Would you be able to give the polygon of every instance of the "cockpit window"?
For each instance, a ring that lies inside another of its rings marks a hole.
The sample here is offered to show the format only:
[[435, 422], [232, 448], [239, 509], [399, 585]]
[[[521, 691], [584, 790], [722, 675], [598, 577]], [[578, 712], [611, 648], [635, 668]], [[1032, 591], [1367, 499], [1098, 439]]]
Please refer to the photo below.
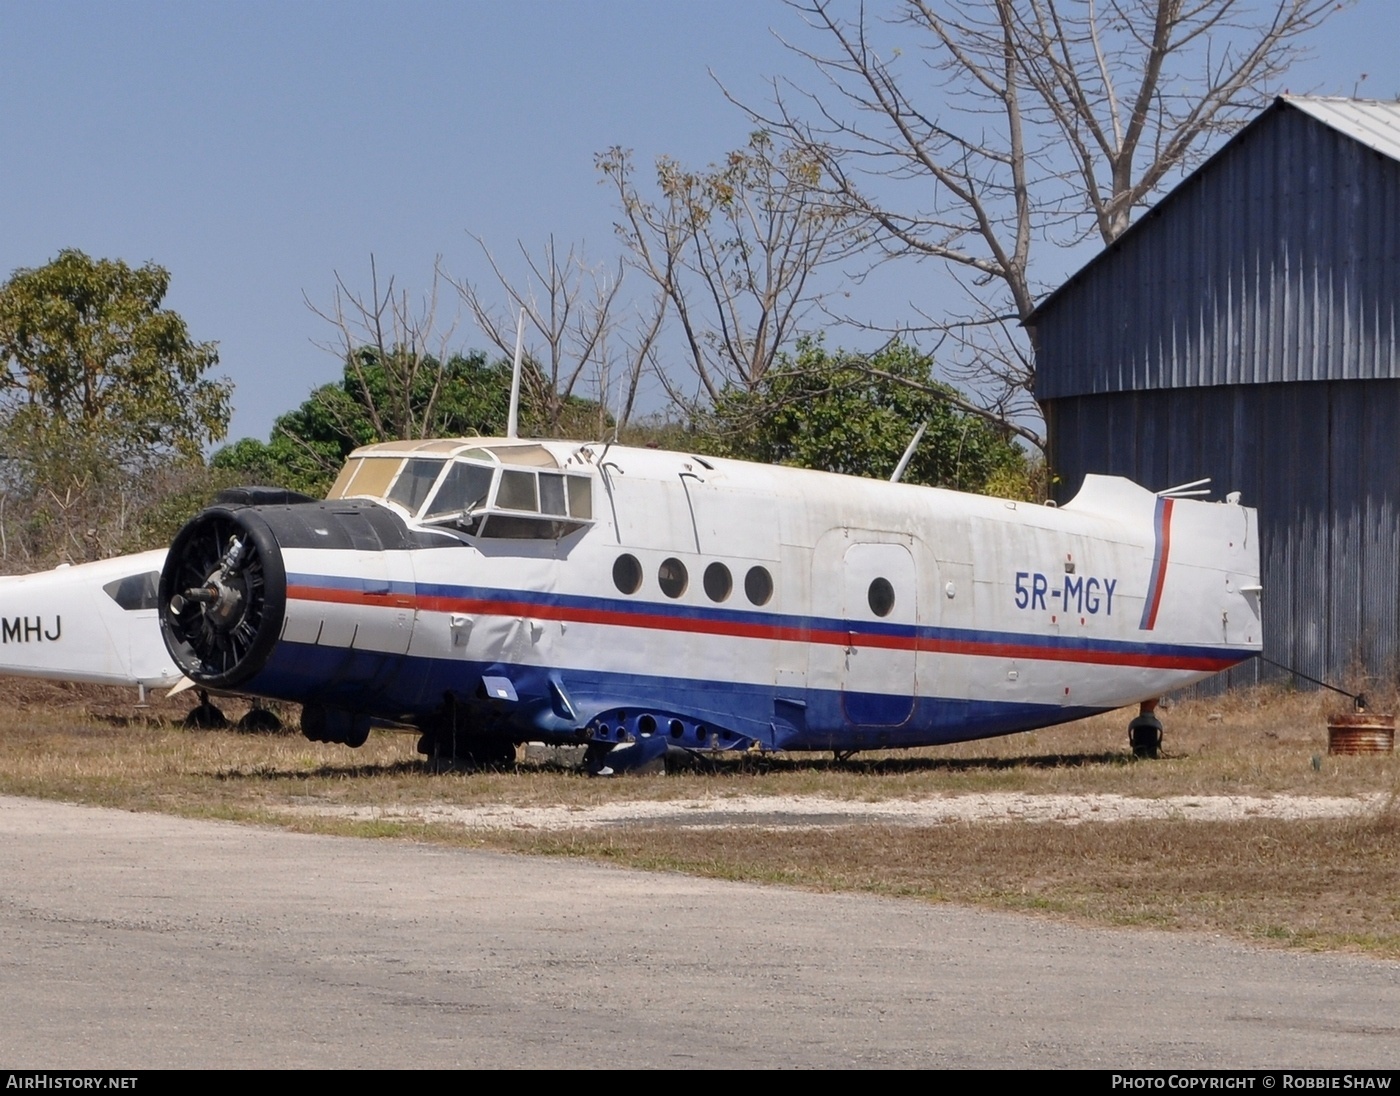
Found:
[[387, 496], [389, 500], [398, 503], [411, 514], [415, 514], [428, 495], [443, 469], [444, 461], [429, 459], [410, 459], [405, 461], [402, 469]]
[[490, 491], [493, 474], [492, 468], [473, 463], [453, 462], [425, 514], [426, 518], [460, 513], [473, 510], [484, 506]]
[[561, 516], [567, 515], [564, 475], [542, 472], [538, 476], [540, 503], [540, 513]]
[[495, 505], [500, 508], [521, 511], [539, 512], [539, 505], [536, 484], [536, 473], [527, 471], [504, 470], [501, 475], [501, 480], [497, 492]]
[[363, 459], [353, 458], [346, 461], [333, 484], [327, 494], [327, 499], [339, 499], [344, 498], [350, 484], [363, 463]]
[[587, 476], [577, 475], [566, 476], [569, 511], [570, 516], [578, 519], [591, 520], [592, 514], [591, 502], [592, 498], [592, 482]]
[[[372, 497], [391, 501], [426, 523], [454, 526], [469, 535], [509, 539], [559, 539], [592, 524], [592, 480], [588, 474], [561, 471], [549, 451], [538, 445], [514, 444], [466, 449], [449, 458], [369, 452], [349, 459], [327, 498]], [[415, 452], [426, 452], [421, 443]]]
[[402, 457], [368, 457], [352, 462], [358, 465], [347, 481], [343, 471], [327, 497], [331, 499], [364, 496], [384, 498], [391, 482], [404, 462]]
[[158, 598], [159, 572], [148, 572], [116, 579], [104, 585], [103, 589], [123, 610], [130, 611], [153, 609], [158, 607]]

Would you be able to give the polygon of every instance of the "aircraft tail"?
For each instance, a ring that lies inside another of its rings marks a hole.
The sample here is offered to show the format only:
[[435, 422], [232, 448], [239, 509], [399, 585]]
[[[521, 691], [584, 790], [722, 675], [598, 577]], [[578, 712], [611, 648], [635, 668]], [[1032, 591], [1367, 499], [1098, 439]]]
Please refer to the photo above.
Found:
[[1081, 492], [1064, 508], [1114, 519], [1143, 535], [1147, 580], [1137, 629], [1146, 639], [1240, 648], [1241, 661], [1262, 650], [1261, 573], [1257, 510], [1241, 505], [1238, 493], [1232, 493], [1222, 502], [1207, 501], [1172, 492], [1156, 494], [1118, 477], [1087, 476]]

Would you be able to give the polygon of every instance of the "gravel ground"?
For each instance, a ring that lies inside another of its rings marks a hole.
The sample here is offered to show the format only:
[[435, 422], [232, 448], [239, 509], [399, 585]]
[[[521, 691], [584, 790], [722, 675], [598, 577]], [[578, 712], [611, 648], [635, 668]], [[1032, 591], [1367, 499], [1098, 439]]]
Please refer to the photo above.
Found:
[[1084, 795], [1006, 793], [959, 794], [919, 799], [864, 802], [805, 796], [757, 796], [611, 803], [594, 807], [484, 805], [472, 807], [447, 805], [383, 807], [300, 804], [285, 809], [288, 813], [362, 820], [395, 820], [456, 825], [476, 829], [591, 829], [642, 824], [662, 824], [701, 828], [825, 828], [870, 822], [924, 826], [965, 823], [1038, 822], [1070, 825], [1137, 820], [1206, 820], [1345, 818], [1379, 810], [1388, 797], [1378, 793], [1353, 798], [1281, 796], [1186, 796], [1149, 799], [1110, 794]]

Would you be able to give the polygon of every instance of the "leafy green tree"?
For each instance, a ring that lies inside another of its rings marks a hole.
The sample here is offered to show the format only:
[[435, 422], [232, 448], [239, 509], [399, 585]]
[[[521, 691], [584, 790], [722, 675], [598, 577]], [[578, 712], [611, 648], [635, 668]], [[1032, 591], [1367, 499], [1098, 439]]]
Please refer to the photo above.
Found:
[[43, 267], [18, 270], [0, 289], [0, 413], [11, 430], [56, 441], [73, 432], [101, 439], [108, 453], [119, 460], [144, 460], [153, 453], [197, 460], [206, 444], [223, 438], [230, 416], [231, 383], [205, 377], [218, 360], [216, 344], [192, 340], [182, 317], [161, 305], [169, 286], [170, 273], [152, 262], [135, 270], [119, 260], [96, 260], [71, 248]]
[[205, 376], [218, 360], [215, 343], [193, 341], [181, 316], [161, 306], [169, 284], [169, 273], [153, 263], [134, 269], [117, 260], [95, 260], [77, 250], [66, 250], [44, 267], [18, 270], [0, 289], [0, 567], [9, 570], [101, 557], [157, 544], [161, 533], [148, 519], [174, 494], [205, 491], [204, 445], [222, 438], [229, 420], [231, 384]]
[[902, 479], [907, 482], [1020, 497], [1032, 495], [1034, 474], [1024, 451], [985, 418], [959, 411], [952, 400], [960, 398], [954, 390], [931, 379], [932, 361], [905, 344], [893, 343], [872, 356], [826, 350], [818, 340], [803, 338], [792, 355], [783, 355], [752, 390], [733, 385], [719, 395], [708, 418], [696, 424], [712, 448], [723, 455], [877, 478], [889, 478], [920, 423], [930, 424]]

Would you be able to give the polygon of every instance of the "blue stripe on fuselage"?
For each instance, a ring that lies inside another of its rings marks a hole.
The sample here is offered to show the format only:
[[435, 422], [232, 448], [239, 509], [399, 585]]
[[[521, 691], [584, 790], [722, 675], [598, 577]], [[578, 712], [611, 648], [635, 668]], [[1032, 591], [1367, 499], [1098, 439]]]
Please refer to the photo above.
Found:
[[[419, 722], [438, 709], [449, 692], [470, 712], [507, 716], [519, 738], [565, 738], [600, 712], [622, 708], [664, 711], [728, 729], [775, 749], [851, 749], [898, 748], [949, 743], [1027, 730], [1077, 719], [1105, 709], [998, 701], [916, 697], [908, 720], [897, 726], [851, 726], [844, 717], [842, 692], [585, 670], [556, 671], [545, 667], [439, 659], [282, 643], [262, 670], [244, 688], [255, 695], [320, 704], [406, 722]], [[478, 698], [477, 688], [486, 674], [507, 676], [521, 700], [508, 707]], [[560, 680], [580, 718], [567, 723], [552, 712], [548, 684], [551, 673]], [[909, 698], [856, 694], [873, 710], [886, 700], [909, 712]]]

